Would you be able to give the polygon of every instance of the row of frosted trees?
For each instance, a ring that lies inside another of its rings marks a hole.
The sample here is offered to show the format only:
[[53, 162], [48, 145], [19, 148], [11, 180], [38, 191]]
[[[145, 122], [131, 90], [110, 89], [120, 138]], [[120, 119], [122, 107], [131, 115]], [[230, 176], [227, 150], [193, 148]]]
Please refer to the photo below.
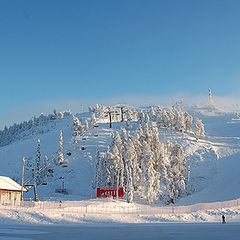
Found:
[[[38, 117], [34, 117], [30, 120], [29, 121], [25, 121], [19, 124], [14, 124], [8, 128], [9, 127], [5, 127], [4, 130], [0, 131], [0, 146], [4, 146], [9, 144], [10, 143], [30, 134], [33, 134], [33, 129], [40, 126], [46, 126], [47, 123], [54, 121], [58, 119], [62, 119], [67, 116], [71, 115], [70, 111], [59, 112], [57, 113], [54, 109], [53, 113], [46, 116], [42, 114]], [[47, 131], [47, 128], [40, 128], [38, 133], [42, 133]]]
[[196, 137], [204, 136], [205, 132], [204, 125], [200, 119], [196, 117], [192, 117], [188, 112], [184, 111], [180, 108], [171, 107], [169, 108], [163, 108], [163, 109], [159, 106], [155, 107], [151, 107], [148, 111], [140, 111], [138, 119], [141, 124], [145, 124], [144, 123], [149, 121], [156, 122], [158, 128], [165, 128], [171, 130], [175, 130], [175, 131], [188, 133], [192, 132], [194, 133]]
[[[115, 119], [115, 121], [122, 121], [123, 119], [128, 123], [132, 121], [137, 121], [142, 125], [146, 122], [152, 121], [156, 123], [158, 127], [185, 133], [193, 133], [198, 138], [205, 135], [204, 125], [200, 119], [196, 117], [192, 117], [188, 112], [184, 111], [180, 108], [176, 107], [162, 108], [159, 106], [154, 107], [152, 106], [148, 108], [140, 110], [133, 109], [125, 107], [124, 108], [104, 107], [106, 106], [96, 104], [95, 106], [89, 108], [92, 113], [92, 117], [91, 121], [95, 124], [109, 118], [109, 114], [111, 114], [112, 119]], [[126, 125], [129, 126], [129, 124]]]
[[115, 187], [119, 186], [123, 187], [126, 193], [125, 195], [128, 202], [132, 202], [134, 197], [138, 197], [144, 199], [147, 203], [152, 203], [158, 200], [164, 203], [169, 203], [172, 199], [177, 200], [186, 193], [185, 189], [186, 179], [186, 161], [183, 149], [177, 142], [169, 142], [161, 143], [159, 137], [159, 131], [156, 122], [149, 121], [139, 125], [139, 129], [132, 134], [123, 127], [120, 133], [117, 133], [112, 136], [112, 142], [106, 154], [97, 153], [96, 170], [95, 182], [94, 187], [105, 187], [110, 186]]

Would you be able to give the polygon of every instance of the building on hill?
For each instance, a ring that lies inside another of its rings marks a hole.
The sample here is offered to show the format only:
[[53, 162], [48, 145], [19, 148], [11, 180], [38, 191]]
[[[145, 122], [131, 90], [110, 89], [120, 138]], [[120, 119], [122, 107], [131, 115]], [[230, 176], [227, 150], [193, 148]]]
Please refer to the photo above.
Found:
[[[13, 205], [19, 205], [21, 201], [21, 185], [20, 185], [16, 182], [10, 178], [5, 176], [0, 176], [0, 205], [6, 204]], [[23, 190], [25, 192], [27, 191], [24, 187]]]

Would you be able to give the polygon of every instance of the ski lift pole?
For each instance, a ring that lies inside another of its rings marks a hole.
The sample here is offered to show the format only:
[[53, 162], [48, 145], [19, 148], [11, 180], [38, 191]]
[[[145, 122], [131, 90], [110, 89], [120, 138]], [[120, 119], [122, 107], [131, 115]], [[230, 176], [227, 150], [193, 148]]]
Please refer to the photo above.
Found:
[[110, 128], [112, 128], [112, 118], [110, 110], [109, 113], [109, 118], [110, 124]]
[[21, 201], [23, 201], [23, 192], [24, 178], [24, 169], [26, 160], [23, 156], [23, 160], [22, 158], [23, 162], [23, 166], [22, 173], [22, 179], [21, 192]]

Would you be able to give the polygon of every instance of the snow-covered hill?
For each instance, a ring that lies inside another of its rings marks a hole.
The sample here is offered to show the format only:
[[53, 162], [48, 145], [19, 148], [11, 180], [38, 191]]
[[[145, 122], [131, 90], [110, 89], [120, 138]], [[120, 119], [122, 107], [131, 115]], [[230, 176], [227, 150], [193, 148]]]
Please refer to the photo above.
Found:
[[[92, 188], [95, 175], [96, 155], [98, 150], [105, 153], [111, 141], [111, 134], [120, 130], [122, 126], [126, 126], [126, 122], [121, 122], [121, 117], [118, 119], [113, 119], [112, 128], [109, 127], [108, 116], [104, 118], [98, 123], [98, 127], [90, 124], [91, 118], [91, 113], [83, 113], [75, 115], [82, 121], [83, 125], [86, 119], [89, 123], [89, 127], [82, 135], [77, 137], [77, 144], [73, 138], [73, 116], [70, 114], [54, 120], [54, 124], [47, 122], [40, 126], [34, 127], [21, 133], [18, 138], [4, 146], [0, 147], [0, 158], [1, 164], [0, 175], [8, 176], [16, 180], [20, 183], [22, 171], [22, 157], [27, 159], [25, 175], [25, 180], [31, 179], [34, 170], [38, 139], [40, 139], [41, 157], [41, 165], [44, 166], [44, 160], [47, 167], [45, 170], [48, 176], [43, 184], [38, 186], [38, 193], [40, 200], [52, 199], [71, 200], [76, 200], [96, 198], [96, 191]], [[240, 197], [240, 176], [239, 171], [240, 161], [240, 138], [239, 134], [240, 124], [240, 120], [234, 114], [221, 111], [215, 109], [201, 108], [192, 108], [188, 111], [199, 117], [203, 122], [205, 126], [205, 137], [200, 137], [197, 142], [193, 133], [180, 133], [172, 130], [160, 129], [159, 134], [161, 141], [165, 142], [169, 141], [177, 141], [184, 149], [186, 156], [189, 171], [187, 188], [191, 188], [191, 194], [180, 199], [177, 205], [195, 204], [193, 203], [219, 201], [235, 199]], [[56, 165], [57, 153], [59, 149], [59, 137], [61, 129], [63, 136], [63, 152], [65, 160], [64, 164]], [[25, 194], [24, 199], [33, 198], [33, 190], [31, 189]], [[62, 189], [66, 188], [67, 194], [56, 193], [56, 189]], [[135, 124], [133, 120], [133, 128]]]

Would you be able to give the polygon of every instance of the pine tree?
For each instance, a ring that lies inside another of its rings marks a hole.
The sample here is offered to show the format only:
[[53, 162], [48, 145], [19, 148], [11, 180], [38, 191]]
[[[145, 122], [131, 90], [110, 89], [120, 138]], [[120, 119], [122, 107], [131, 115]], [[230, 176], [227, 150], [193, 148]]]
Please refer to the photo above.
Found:
[[185, 125], [185, 130], [186, 132], [190, 132], [192, 124], [192, 116], [186, 112], [184, 113]]
[[138, 115], [138, 120], [139, 124], [143, 126], [145, 122], [145, 115], [143, 111], [141, 110]]
[[162, 111], [161, 107], [159, 106], [158, 105], [156, 112], [156, 120], [158, 128], [162, 128], [163, 126]]
[[153, 203], [156, 199], [156, 195], [154, 192], [154, 188], [156, 172], [153, 167], [153, 155], [150, 147], [148, 143], [146, 142], [145, 141], [143, 145], [144, 153], [143, 151], [142, 168], [142, 196], [146, 199], [148, 203]]
[[93, 125], [94, 127], [97, 123], [96, 116], [95, 118], [95, 113], [92, 113], [91, 120], [92, 127]]
[[82, 135], [83, 133], [83, 127], [80, 120], [76, 117], [74, 115], [72, 116], [73, 118], [72, 120], [73, 124], [73, 128], [74, 128], [73, 132], [73, 136], [77, 137]]
[[97, 150], [96, 157], [96, 162], [95, 177], [95, 181], [93, 185], [93, 189], [95, 189], [97, 187], [101, 187], [103, 186], [102, 171], [102, 164], [101, 159], [102, 161], [101, 156], [99, 150]]
[[128, 164], [128, 173], [127, 188], [127, 202], [129, 203], [133, 202], [133, 194], [134, 190], [133, 186], [132, 173], [132, 167], [131, 169], [130, 164]]
[[168, 128], [170, 124], [169, 125], [170, 120], [168, 114], [168, 113], [164, 108], [162, 111], [162, 126], [160, 127], [167, 128]]
[[85, 121], [85, 129], [86, 131], [89, 127], [89, 125], [87, 119]]
[[44, 168], [43, 175], [43, 179], [45, 179], [45, 183], [47, 183], [47, 176], [48, 170], [47, 172], [48, 161], [49, 161], [47, 156], [45, 154], [44, 163]]
[[203, 137], [205, 136], [205, 132], [204, 125], [200, 119], [196, 117], [195, 116], [194, 123], [194, 133], [197, 139], [198, 138], [201, 136]]
[[157, 117], [156, 116], [156, 112], [153, 106], [151, 106], [150, 111], [150, 117], [151, 121], [156, 122]]
[[58, 158], [58, 165], [60, 165], [64, 163], [63, 147], [63, 141], [62, 130], [60, 130], [59, 143]]
[[36, 185], [39, 185], [41, 183], [40, 176], [40, 165], [41, 159], [40, 144], [40, 139], [38, 139], [37, 146], [35, 165], [35, 181]]
[[119, 184], [119, 163], [120, 159], [118, 147], [116, 145], [112, 145], [112, 146], [107, 152], [107, 168], [109, 173], [110, 173], [107, 181], [109, 186], [116, 186], [118, 181]]
[[168, 181], [169, 179], [168, 187], [169, 197], [175, 199], [179, 199], [185, 192], [186, 171], [186, 160], [184, 154], [183, 148], [177, 143], [176, 142], [171, 144], [171, 150], [170, 163], [168, 171]]
[[182, 132], [186, 129], [184, 115], [181, 109], [178, 109], [176, 117], [176, 127], [175, 125], [176, 130]]
[[142, 145], [140, 141], [140, 137], [139, 133], [136, 133], [134, 137], [133, 135], [133, 139], [132, 142], [134, 146], [135, 154], [136, 154], [133, 159], [133, 167], [132, 171], [133, 179], [133, 185], [135, 190], [137, 190], [139, 187], [141, 183], [141, 172], [142, 174], [141, 166], [143, 151]]
[[167, 114], [168, 112], [169, 125], [168, 123], [169, 129], [174, 129], [172, 130], [176, 129], [175, 114], [174, 110], [171, 106], [171, 108], [169, 108]]

